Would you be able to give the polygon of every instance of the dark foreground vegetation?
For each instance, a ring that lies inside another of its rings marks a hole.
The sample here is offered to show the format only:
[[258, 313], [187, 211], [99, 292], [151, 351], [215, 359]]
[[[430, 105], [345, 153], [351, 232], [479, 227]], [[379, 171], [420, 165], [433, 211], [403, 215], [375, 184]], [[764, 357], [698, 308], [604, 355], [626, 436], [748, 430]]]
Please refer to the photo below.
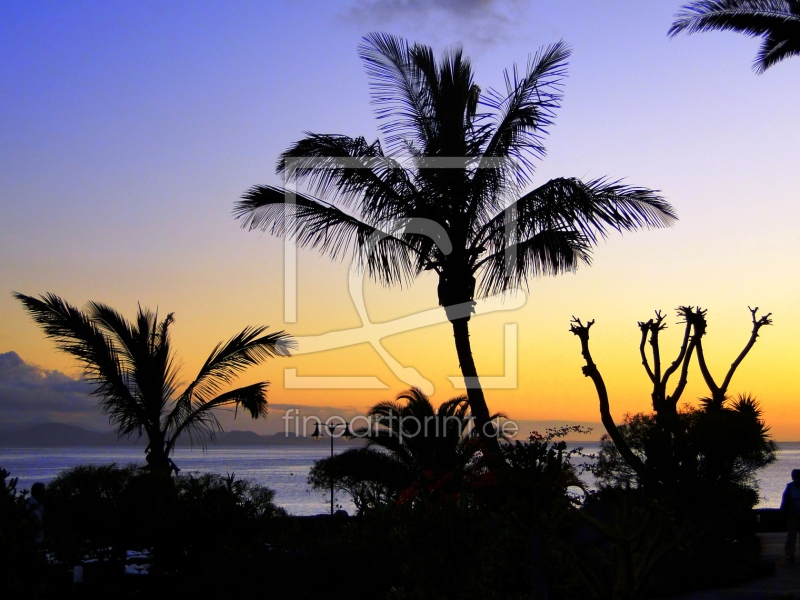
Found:
[[[591, 468], [562, 441], [574, 427], [533, 434], [524, 442], [497, 441], [473, 357], [468, 324], [478, 297], [517, 288], [535, 276], [560, 274], [588, 263], [593, 245], [607, 233], [670, 225], [676, 218], [672, 208], [656, 191], [604, 179], [558, 178], [525, 192], [560, 100], [569, 49], [560, 42], [538, 52], [525, 69], [506, 73], [506, 90], [481, 94], [468, 60], [455, 48], [437, 62], [430, 48], [387, 35], [370, 34], [361, 45], [384, 141], [312, 133], [282, 153], [277, 170], [292, 182], [308, 183], [307, 194], [264, 185], [252, 187], [234, 209], [244, 226], [286, 236], [338, 258], [350, 249], [368, 275], [385, 284], [405, 283], [430, 270], [438, 276], [437, 296], [450, 323], [467, 394], [435, 408], [419, 389], [375, 406], [369, 415], [379, 421], [366, 446], [316, 463], [308, 479], [314, 487], [348, 493], [358, 508], [357, 516], [290, 517], [274, 505], [272, 491], [226, 475], [179, 476], [169, 454], [183, 432], [203, 443], [220, 429], [212, 410], [227, 405], [244, 408], [254, 418], [266, 416], [266, 382], [220, 393], [246, 368], [289, 353], [292, 340], [282, 332], [261, 336], [264, 328], [248, 328], [213, 350], [197, 379], [178, 394], [168, 332], [172, 320], [140, 309], [135, 325], [100, 303], [83, 313], [52, 294], [38, 298], [16, 295], [49, 337], [80, 362], [120, 436], [146, 435], [148, 468], [80, 467], [63, 473], [47, 487], [42, 524], [35, 504], [0, 470], [0, 558], [3, 598], [231, 598], [526, 599], [633, 599], [725, 586], [769, 572], [761, 561], [752, 510], [758, 499], [754, 473], [775, 459], [775, 449], [754, 398], [727, 394], [733, 375], [770, 319], [752, 310], [752, 335], [722, 378], [713, 376], [705, 360], [706, 312], [697, 307], [679, 307], [685, 334], [674, 361], [663, 364], [659, 336], [666, 326], [664, 314], [639, 323], [642, 364], [652, 385], [652, 412], [629, 415], [620, 425], [612, 419], [609, 392], [590, 351], [588, 324], [574, 318], [571, 330], [580, 340], [584, 374], [594, 384], [607, 437]], [[798, 51], [784, 25], [796, 2], [729, 1], [686, 4], [671, 32], [731, 29], [766, 37], [757, 65], [760, 71]], [[694, 359], [710, 394], [696, 408], [683, 408], [679, 403]], [[765, 26], [760, 25], [762, 3], [781, 7]], [[578, 478], [589, 468], [597, 485], [590, 491]], [[420, 433], [419, 422], [436, 424], [434, 436]], [[464, 423], [476, 423], [477, 435], [464, 434]], [[409, 154], [414, 165], [398, 168]]]
[[[431, 461], [424, 472], [406, 471], [412, 483], [396, 494], [388, 488], [355, 516], [290, 517], [274, 505], [272, 491], [234, 478], [215, 475], [169, 477], [132, 467], [80, 467], [63, 473], [47, 487], [44, 543], [37, 544], [24, 493], [17, 493], [12, 480], [3, 484], [1, 524], [4, 598], [20, 598], [195, 597], [239, 597], [409, 598], [621, 598], [656, 597], [679, 591], [725, 585], [763, 573], [751, 510], [756, 496], [737, 492], [736, 484], [705, 484], [703, 498], [653, 493], [629, 483], [610, 467], [618, 460], [610, 445], [604, 446], [597, 492], [583, 492], [578, 476], [583, 460], [579, 453], [568, 451], [561, 438], [576, 430], [567, 428], [533, 436], [525, 443], [502, 443], [499, 451], [482, 451], [472, 438], [461, 439], [462, 470], [443, 472]], [[125, 550], [147, 551], [148, 575], [133, 575]], [[630, 423], [621, 429], [630, 437], [649, 423]], [[75, 565], [83, 566], [83, 583], [72, 583]], [[316, 470], [317, 479], [334, 463], [325, 460]]]
[[[585, 363], [583, 372], [594, 384], [605, 429], [600, 455], [590, 461], [577, 450], [568, 450], [564, 438], [583, 429], [568, 427], [533, 434], [523, 443], [476, 435], [470, 396], [456, 397], [435, 408], [425, 393], [413, 388], [370, 409], [367, 445], [317, 462], [308, 476], [311, 486], [349, 495], [358, 509], [356, 516], [289, 517], [273, 503], [273, 491], [226, 475], [183, 476], [150, 460], [145, 468], [83, 466], [62, 473], [32, 500], [0, 471], [0, 560], [4, 598], [117, 598], [234, 597], [238, 598], [293, 597], [408, 599], [613, 599], [654, 598], [692, 590], [722, 587], [767, 573], [770, 567], [761, 563], [753, 509], [758, 500], [755, 472], [774, 461], [776, 452], [756, 401], [750, 395], [729, 396], [733, 376], [771, 319], [751, 308], [752, 333], [723, 377], [713, 375], [705, 359], [706, 311], [692, 307], [679, 307], [683, 338], [673, 361], [666, 364], [659, 337], [667, 325], [663, 313], [639, 324], [642, 365], [653, 386], [651, 412], [628, 415], [620, 424], [612, 420], [608, 390], [589, 349], [590, 322], [572, 321]], [[694, 360], [710, 393], [694, 408], [679, 405]], [[596, 484], [590, 491], [579, 476], [590, 470]], [[252, 363], [234, 361], [234, 372]], [[145, 349], [158, 349], [151, 334]]]

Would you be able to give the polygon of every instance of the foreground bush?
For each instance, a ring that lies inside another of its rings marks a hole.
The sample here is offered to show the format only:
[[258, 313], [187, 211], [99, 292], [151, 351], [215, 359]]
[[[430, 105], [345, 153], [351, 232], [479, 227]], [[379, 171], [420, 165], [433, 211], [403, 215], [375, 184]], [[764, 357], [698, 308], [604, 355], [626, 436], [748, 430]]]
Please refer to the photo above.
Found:
[[[657, 310], [655, 318], [640, 322], [639, 350], [645, 372], [652, 385], [652, 413], [629, 416], [619, 425], [612, 419], [608, 389], [588, 347], [593, 320], [585, 324], [573, 317], [571, 331], [579, 338], [584, 361], [583, 374], [591, 379], [598, 395], [601, 417], [606, 432], [595, 472], [601, 490], [580, 514], [588, 527], [586, 552], [579, 549], [581, 572], [594, 595], [632, 598], [651, 593], [724, 585], [755, 574], [761, 568], [751, 510], [758, 500], [755, 473], [775, 460], [777, 448], [771, 440], [757, 402], [747, 394], [732, 399], [728, 394], [735, 371], [755, 345], [761, 330], [772, 323], [769, 313], [759, 317], [757, 308], [750, 308], [752, 329], [748, 340], [722, 377], [714, 377], [706, 362], [703, 340], [707, 329], [706, 310], [685, 305], [677, 309], [684, 326], [682, 342], [675, 359], [667, 363], [660, 347], [660, 334], [666, 327], [666, 316]], [[691, 362], [695, 359], [710, 396], [701, 399], [699, 407], [680, 408], [679, 403], [688, 383]], [[670, 377], [677, 379], [670, 392]]]
[[233, 474], [226, 477], [210, 474], [181, 476], [173, 478], [131, 466], [81, 466], [62, 472], [48, 485], [47, 523], [48, 544], [65, 564], [76, 564], [82, 556], [113, 548], [112, 557], [121, 562], [125, 549], [154, 548], [155, 568], [171, 570], [180, 568], [189, 562], [218, 556], [233, 544], [257, 543], [267, 520], [284, 512], [273, 503], [274, 492], [268, 488], [237, 479]]
[[569, 450], [561, 438], [569, 434], [586, 432], [583, 428], [567, 427], [532, 434], [526, 442], [502, 443], [495, 453], [481, 452], [480, 440], [461, 435], [451, 437], [446, 457], [453, 457], [458, 468], [436, 468], [436, 444], [409, 436], [410, 442], [392, 452], [358, 448], [316, 463], [309, 480], [324, 489], [333, 478], [335, 486], [359, 499], [360, 519], [344, 521], [334, 530], [308, 538], [301, 528], [277, 542], [303, 557], [303, 564], [310, 564], [333, 577], [347, 577], [348, 572], [369, 587], [372, 598], [536, 598], [550, 590], [551, 597], [580, 598], [580, 590], [571, 574], [571, 557], [564, 550], [574, 536], [578, 500], [570, 492], [580, 492], [579, 466], [572, 464], [580, 450]]
[[44, 553], [40, 544], [36, 543], [37, 527], [26, 506], [28, 494], [27, 490], [17, 490], [17, 478], [10, 478], [10, 473], [0, 467], [0, 559], [1, 571], [14, 577], [4, 576], [0, 582], [3, 598], [15, 598], [36, 593], [37, 583], [41, 580], [45, 570]]

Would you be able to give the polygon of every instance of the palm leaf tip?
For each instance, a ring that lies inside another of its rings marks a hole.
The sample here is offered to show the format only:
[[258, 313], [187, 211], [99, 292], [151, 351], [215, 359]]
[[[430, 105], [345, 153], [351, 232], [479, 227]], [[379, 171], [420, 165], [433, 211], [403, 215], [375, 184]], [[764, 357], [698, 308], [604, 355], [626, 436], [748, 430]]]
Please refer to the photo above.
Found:
[[291, 352], [298, 349], [298, 343], [296, 339], [286, 332], [282, 330], [269, 335], [275, 348], [275, 352], [278, 356], [282, 356], [286, 357], [291, 356]]
[[248, 413], [252, 419], [266, 418], [268, 413], [268, 408], [267, 393], [269, 382], [264, 381], [234, 391], [237, 393], [232, 397], [237, 409], [240, 407]]
[[626, 185], [618, 181], [610, 181], [604, 177], [585, 183], [576, 182], [585, 187], [581, 193], [586, 195], [586, 199], [592, 199], [594, 205], [585, 212], [583, 218], [587, 224], [591, 224], [602, 236], [606, 226], [621, 231], [643, 228], [660, 228], [672, 226], [678, 219], [677, 212], [665, 199], [658, 190]]
[[697, 0], [682, 7], [668, 33], [671, 38], [681, 32], [692, 33], [711, 31], [732, 31], [754, 37], [761, 37], [762, 43], [752, 65], [754, 70], [760, 74], [773, 65], [788, 57], [800, 55], [800, 2], [796, 0]]
[[286, 332], [280, 331], [264, 334], [265, 326], [246, 328], [226, 342], [218, 344], [212, 351], [194, 381], [187, 387], [182, 396], [182, 401], [191, 403], [193, 397], [202, 402], [207, 402], [224, 387], [233, 382], [237, 375], [249, 368], [261, 364], [270, 358], [291, 356], [291, 351], [297, 347], [297, 341]]
[[668, 33], [672, 37], [683, 31], [694, 33], [712, 31], [733, 31], [752, 36], [763, 36], [775, 32], [780, 26], [790, 24], [800, 18], [800, 4], [795, 0], [696, 0], [681, 7]]

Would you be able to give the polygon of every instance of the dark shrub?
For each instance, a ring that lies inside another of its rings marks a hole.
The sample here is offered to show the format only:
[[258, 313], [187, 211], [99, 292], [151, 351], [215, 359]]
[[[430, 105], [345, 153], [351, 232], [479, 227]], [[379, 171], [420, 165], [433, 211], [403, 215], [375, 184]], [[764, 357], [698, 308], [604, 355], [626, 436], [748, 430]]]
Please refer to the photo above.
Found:
[[111, 547], [120, 561], [126, 549], [153, 548], [158, 568], [171, 570], [178, 569], [202, 554], [211, 556], [238, 544], [247, 544], [262, 533], [262, 523], [284, 512], [273, 504], [274, 492], [267, 488], [237, 479], [232, 475], [225, 477], [211, 474], [170, 477], [134, 467], [98, 466], [77, 466], [62, 473], [51, 482], [48, 492], [48, 509], [51, 545], [63, 560], [72, 564], [83, 556]]
[[10, 473], [0, 467], [0, 564], [5, 575], [0, 583], [4, 597], [14, 598], [35, 593], [42, 579], [45, 567], [44, 554], [41, 544], [36, 542], [37, 532], [37, 525], [32, 518], [26, 506], [27, 490], [16, 490], [17, 478], [9, 478]]

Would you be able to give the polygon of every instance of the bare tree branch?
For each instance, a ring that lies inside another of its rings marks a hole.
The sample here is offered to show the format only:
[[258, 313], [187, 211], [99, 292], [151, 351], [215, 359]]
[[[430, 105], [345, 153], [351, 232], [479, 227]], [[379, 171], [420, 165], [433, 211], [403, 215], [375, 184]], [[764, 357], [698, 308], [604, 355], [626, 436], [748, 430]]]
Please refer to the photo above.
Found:
[[584, 376], [591, 378], [595, 386], [598, 396], [601, 416], [601, 420], [606, 430], [625, 461], [637, 474], [642, 481], [652, 481], [652, 476], [648, 468], [636, 454], [632, 451], [617, 427], [610, 412], [610, 405], [606, 386], [597, 366], [592, 359], [589, 347], [589, 330], [596, 321], [592, 320], [585, 325], [577, 318], [573, 316], [571, 323], [570, 331], [580, 339], [582, 355], [586, 363], [582, 370]]
[[759, 331], [764, 325], [772, 325], [771, 312], [759, 318], [757, 317], [758, 307], [752, 308], [748, 307], [751, 313], [751, 317], [753, 326], [750, 337], [745, 347], [732, 364], [725, 378], [721, 387], [722, 393], [726, 393], [731, 380], [737, 368], [752, 348], [758, 337]]
[[[664, 402], [671, 406], [673, 410], [676, 410], [677, 404], [687, 384], [688, 378], [688, 370], [695, 344], [691, 335], [692, 329], [692, 320], [685, 315], [692, 313], [693, 307], [682, 306], [677, 309], [678, 313], [684, 316], [685, 329], [682, 344], [677, 358], [671, 364], [664, 375], [663, 384]], [[669, 378], [678, 368], [681, 364], [683, 365], [678, 383], [672, 395], [666, 396], [666, 386]]]

